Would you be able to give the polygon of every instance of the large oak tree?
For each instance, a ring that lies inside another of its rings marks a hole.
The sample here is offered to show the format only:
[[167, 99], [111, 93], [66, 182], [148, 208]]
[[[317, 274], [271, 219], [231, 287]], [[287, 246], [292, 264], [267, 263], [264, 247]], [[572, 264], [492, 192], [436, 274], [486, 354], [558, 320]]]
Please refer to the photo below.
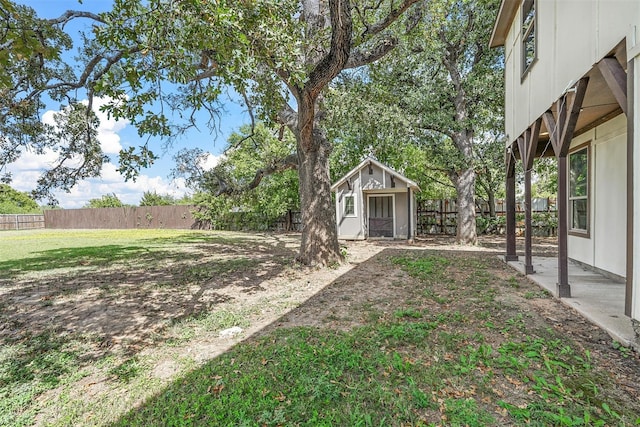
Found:
[[[430, 177], [436, 179], [438, 173], [444, 173], [456, 190], [458, 214], [457, 241], [462, 244], [476, 244], [475, 195], [477, 182], [489, 200], [493, 198], [503, 182], [495, 172], [503, 169], [503, 143], [500, 135], [502, 127], [503, 71], [502, 52], [487, 47], [499, 0], [433, 0], [426, 6], [418, 27], [419, 31], [402, 38], [402, 42], [392, 54], [370, 66], [358, 82], [342, 86], [349, 93], [346, 102], [368, 103], [371, 117], [397, 117], [395, 126], [374, 127], [370, 141], [381, 140], [379, 132], [392, 132], [400, 144], [415, 144], [428, 153]], [[343, 134], [353, 127], [343, 126]]]
[[[39, 19], [30, 8], [16, 5], [7, 0], [0, 0], [3, 25], [0, 83], [1, 168], [16, 158], [25, 147], [41, 151], [47, 147], [60, 151], [61, 159], [54, 173], [39, 182], [38, 194], [49, 194], [52, 187], [70, 188], [76, 180], [97, 174], [105, 158], [95, 145], [95, 117], [90, 113], [94, 96], [111, 99], [106, 108], [115, 118], [129, 118], [142, 134], [169, 138], [189, 126], [201, 125], [195, 112], [203, 109], [211, 114], [210, 126], [215, 126], [221, 96], [229, 86], [243, 96], [247, 107], [261, 119], [289, 127], [296, 138], [303, 229], [299, 260], [306, 264], [329, 264], [341, 259], [336, 233], [334, 208], [331, 201], [328, 162], [332, 147], [323, 128], [323, 93], [329, 83], [343, 70], [359, 67], [377, 60], [393, 49], [397, 41], [392, 31], [408, 31], [417, 20], [410, 8], [421, 0], [116, 0], [110, 12], [99, 14], [69, 10], [56, 19]], [[69, 140], [59, 140], [54, 135], [60, 128], [43, 125], [39, 119], [46, 97], [69, 105], [70, 113], [84, 108], [86, 121], [76, 114], [62, 117], [74, 132]], [[80, 18], [89, 20], [93, 27], [85, 34], [79, 57], [81, 67], [73, 67], [63, 61], [63, 52], [71, 48], [71, 38], [65, 31], [65, 24]], [[121, 152], [120, 171], [128, 177], [135, 177], [138, 168], [153, 162], [152, 146]], [[79, 103], [78, 89], [89, 100], [88, 105]], [[78, 143], [83, 136], [88, 144]]]

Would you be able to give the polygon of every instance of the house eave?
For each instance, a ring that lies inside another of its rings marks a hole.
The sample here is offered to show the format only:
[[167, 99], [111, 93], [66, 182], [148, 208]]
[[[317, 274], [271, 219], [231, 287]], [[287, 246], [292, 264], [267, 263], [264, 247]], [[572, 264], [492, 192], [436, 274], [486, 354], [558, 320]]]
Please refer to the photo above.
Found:
[[502, 0], [498, 14], [494, 26], [489, 45], [492, 48], [504, 46], [508, 32], [514, 19], [520, 3], [520, 0]]

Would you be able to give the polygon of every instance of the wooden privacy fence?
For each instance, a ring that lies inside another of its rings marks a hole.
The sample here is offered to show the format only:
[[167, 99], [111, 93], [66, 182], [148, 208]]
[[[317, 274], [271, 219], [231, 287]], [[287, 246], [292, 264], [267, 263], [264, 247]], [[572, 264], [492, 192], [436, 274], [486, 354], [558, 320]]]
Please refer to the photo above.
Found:
[[40, 214], [0, 214], [0, 230], [10, 230], [33, 229], [39, 229], [45, 227], [44, 215]]
[[259, 212], [245, 211], [229, 212], [203, 224], [208, 228], [217, 230], [238, 231], [282, 231], [289, 232], [294, 231], [301, 232], [301, 213], [298, 211], [288, 210], [288, 212], [276, 219], [270, 218]]
[[[444, 199], [440, 200], [424, 200], [419, 202], [417, 208], [417, 235], [440, 234], [456, 234], [457, 226], [457, 205], [455, 199]], [[539, 217], [551, 218], [555, 216], [556, 210], [556, 200], [548, 198], [537, 198], [532, 200], [532, 212]], [[506, 204], [504, 200], [497, 200], [495, 204], [496, 219], [495, 226], [491, 231], [498, 234], [504, 234], [504, 221], [506, 209]], [[534, 233], [538, 235], [554, 235], [556, 226], [550, 220], [551, 224], [542, 221], [538, 223], [534, 222]], [[487, 202], [479, 200], [476, 204], [476, 218], [488, 218], [490, 210]], [[516, 208], [517, 218], [523, 217], [524, 212], [524, 201], [516, 201]], [[522, 221], [517, 222], [517, 232], [523, 232], [524, 228]]]
[[200, 222], [194, 218], [191, 212], [197, 208], [193, 206], [180, 205], [176, 206], [150, 206], [136, 207], [102, 208], [69, 209], [45, 211], [44, 220], [46, 228], [63, 229], [124, 229], [143, 228], [190, 229], [204, 228]]
[[[301, 231], [301, 216], [299, 212], [291, 211], [275, 221], [268, 221], [255, 213], [245, 212], [234, 212], [212, 223], [199, 221], [192, 214], [198, 207], [186, 205], [177, 206], [165, 206], [48, 210], [42, 215], [16, 215], [0, 215], [0, 229], [32, 228], [87, 229], [165, 228], [170, 229], [204, 229], [245, 230]], [[447, 199], [443, 200], [424, 200], [418, 203], [416, 235], [441, 234], [455, 234], [457, 227], [457, 209], [456, 200]], [[553, 220], [556, 210], [555, 199], [534, 199], [531, 204], [534, 215], [534, 235], [553, 235], [555, 231]], [[476, 214], [480, 232], [504, 233], [505, 204], [503, 200], [498, 200], [495, 207], [496, 214], [491, 227], [480, 230], [480, 223], [489, 220], [489, 208], [486, 202], [477, 203]], [[524, 202], [517, 201], [517, 231], [522, 233], [524, 229], [522, 222]], [[543, 219], [535, 222], [536, 214]]]

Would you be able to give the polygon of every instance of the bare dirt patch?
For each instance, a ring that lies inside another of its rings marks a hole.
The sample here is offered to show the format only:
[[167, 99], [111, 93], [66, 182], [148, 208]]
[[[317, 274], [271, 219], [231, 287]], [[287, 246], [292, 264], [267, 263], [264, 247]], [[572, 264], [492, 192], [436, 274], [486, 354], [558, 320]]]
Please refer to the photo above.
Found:
[[[346, 242], [347, 262], [335, 268], [316, 269], [303, 268], [293, 263], [299, 241], [298, 235], [230, 235], [226, 237], [187, 242], [161, 255], [92, 268], [86, 264], [59, 274], [42, 272], [21, 275], [0, 281], [0, 343], [25, 342], [35, 335], [50, 333], [67, 342], [74, 341], [80, 348], [81, 378], [40, 395], [37, 423], [96, 424], [95, 412], [109, 410], [111, 414], [98, 416], [105, 420], [123, 413], [181, 374], [213, 358], [254, 333], [264, 334], [275, 328], [306, 326], [347, 330], [364, 324], [373, 318], [390, 317], [399, 308], [405, 308], [425, 292], [418, 280], [394, 263], [396, 259], [426, 252], [447, 258], [465, 259], [468, 267], [449, 270], [438, 287], [432, 289], [428, 300], [413, 308], [438, 313], [463, 313], [468, 317], [501, 323], [512, 322], [515, 328], [526, 321], [527, 327], [563, 334], [591, 353], [595, 361], [604, 367], [621, 391], [633, 399], [640, 399], [640, 366], [636, 353], [615, 351], [609, 338], [604, 332], [552, 298], [497, 259], [496, 254], [503, 252], [504, 237], [482, 237], [479, 247], [467, 248], [457, 246], [451, 237], [428, 237], [410, 245], [389, 241]], [[486, 292], [496, 293], [501, 312], [488, 315], [479, 306], [484, 295], [464, 290], [479, 280], [487, 280]], [[555, 250], [553, 239], [535, 239], [535, 254], [553, 255]], [[239, 325], [244, 332], [230, 337], [220, 337], [220, 330]], [[462, 326], [452, 322], [450, 333], [456, 334]], [[70, 407], [77, 414], [65, 419]], [[494, 340], [506, 339], [504, 334], [496, 334]], [[484, 273], [478, 277], [478, 265]]]

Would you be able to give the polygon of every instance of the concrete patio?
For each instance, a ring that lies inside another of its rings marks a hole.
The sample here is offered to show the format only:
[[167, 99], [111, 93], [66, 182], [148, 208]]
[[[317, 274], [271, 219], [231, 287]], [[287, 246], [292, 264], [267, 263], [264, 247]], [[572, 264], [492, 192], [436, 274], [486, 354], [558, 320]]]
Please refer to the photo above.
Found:
[[[570, 261], [568, 271], [572, 297], [559, 299], [562, 303], [574, 309], [587, 319], [605, 330], [613, 339], [626, 346], [631, 346], [640, 352], [640, 342], [636, 337], [629, 317], [624, 315], [625, 284], [613, 280]], [[556, 257], [533, 257], [532, 261], [535, 273], [527, 276], [531, 280], [554, 295], [556, 295], [557, 274], [558, 269]], [[524, 265], [524, 257], [520, 256], [518, 261], [511, 261], [507, 263], [523, 274], [525, 270]]]

